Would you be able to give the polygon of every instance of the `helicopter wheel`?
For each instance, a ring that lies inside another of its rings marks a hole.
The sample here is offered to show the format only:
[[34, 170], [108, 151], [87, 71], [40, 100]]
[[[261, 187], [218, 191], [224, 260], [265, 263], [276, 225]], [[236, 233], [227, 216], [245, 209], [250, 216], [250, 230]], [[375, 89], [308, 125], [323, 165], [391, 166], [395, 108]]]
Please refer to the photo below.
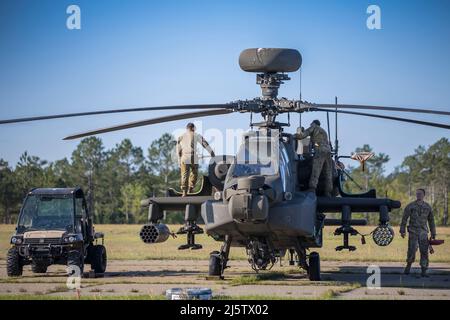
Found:
[[212, 253], [211, 251], [209, 262], [209, 276], [221, 276], [223, 271], [222, 268], [222, 258], [219, 251], [213, 251]]
[[321, 280], [320, 271], [320, 258], [319, 253], [315, 252], [312, 252], [309, 256], [309, 266], [308, 271], [309, 279], [312, 281], [319, 281]]

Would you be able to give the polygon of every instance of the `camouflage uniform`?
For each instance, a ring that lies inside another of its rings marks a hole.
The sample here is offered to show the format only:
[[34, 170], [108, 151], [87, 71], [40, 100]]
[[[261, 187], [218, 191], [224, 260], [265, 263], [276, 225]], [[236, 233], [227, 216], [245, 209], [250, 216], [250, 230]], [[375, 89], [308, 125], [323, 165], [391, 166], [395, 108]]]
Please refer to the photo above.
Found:
[[326, 195], [330, 195], [333, 188], [332, 177], [332, 168], [331, 149], [327, 133], [324, 129], [319, 126], [315, 125], [310, 127], [304, 131], [301, 132], [294, 135], [295, 138], [300, 140], [310, 136], [310, 142], [314, 149], [314, 153], [311, 176], [310, 175], [309, 188], [312, 189], [316, 189], [317, 187], [320, 175], [323, 172], [326, 181], [325, 192]]
[[192, 190], [195, 186], [197, 180], [198, 174], [198, 157], [196, 147], [198, 142], [214, 157], [214, 153], [213, 151], [205, 139], [201, 135], [189, 130], [187, 130], [184, 134], [179, 137], [177, 143], [177, 155], [178, 155], [181, 172], [181, 188], [183, 192], [187, 192], [188, 190]]
[[423, 274], [427, 270], [429, 262], [428, 257], [428, 251], [429, 245], [428, 238], [429, 226], [432, 238], [436, 236], [436, 230], [434, 218], [431, 206], [427, 203], [423, 201], [414, 201], [405, 207], [400, 228], [400, 234], [406, 234], [406, 224], [409, 218], [408, 232], [409, 234], [408, 241], [407, 264], [409, 266], [415, 261], [416, 249], [419, 248], [420, 254], [420, 264]]

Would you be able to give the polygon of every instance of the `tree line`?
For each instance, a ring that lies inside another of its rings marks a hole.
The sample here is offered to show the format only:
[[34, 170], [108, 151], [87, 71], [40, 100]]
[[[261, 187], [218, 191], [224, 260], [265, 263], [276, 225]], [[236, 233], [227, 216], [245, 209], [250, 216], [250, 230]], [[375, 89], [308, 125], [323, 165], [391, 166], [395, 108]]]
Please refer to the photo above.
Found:
[[94, 137], [83, 139], [72, 153], [70, 159], [66, 158], [52, 162], [47, 161], [24, 152], [14, 168], [0, 157], [0, 206], [1, 222], [6, 223], [12, 223], [16, 221], [24, 197], [31, 188], [38, 187], [70, 187], [79, 186], [83, 188], [90, 208], [94, 214], [95, 223], [128, 223], [145, 222], [146, 214], [140, 205], [140, 200], [153, 195], [163, 195], [168, 187], [178, 187], [179, 169], [175, 160], [171, 153], [176, 143], [171, 135], [166, 133], [150, 144], [146, 155], [141, 147], [134, 146], [129, 139], [125, 139], [110, 149], [106, 150], [100, 138]]
[[[148, 214], [140, 207], [140, 200], [150, 196], [163, 196], [168, 187], [179, 189], [179, 170], [176, 157], [173, 153], [176, 143], [172, 135], [165, 133], [160, 138], [153, 141], [148, 148], [146, 155], [141, 147], [134, 146], [129, 139], [125, 139], [110, 149], [106, 149], [100, 138], [90, 137], [82, 140], [68, 158], [50, 162], [24, 152], [16, 165], [12, 166], [0, 157], [0, 221], [4, 223], [14, 223], [17, 218], [23, 198], [30, 189], [36, 187], [66, 187], [81, 186], [87, 195], [88, 205], [94, 214], [95, 223], [144, 223]], [[407, 156], [399, 167], [389, 174], [385, 174], [384, 167], [389, 160], [389, 156], [383, 153], [377, 153], [366, 164], [366, 168], [363, 172], [360, 166], [351, 166], [346, 169], [352, 179], [347, 179], [344, 186], [346, 190], [357, 193], [372, 188], [376, 188], [379, 197], [387, 196], [393, 199], [400, 200], [404, 206], [414, 198], [416, 188], [423, 187], [427, 190], [427, 200], [433, 207], [438, 225], [446, 225], [448, 220], [448, 201], [450, 178], [450, 144], [448, 139], [443, 138], [428, 147], [419, 146], [412, 155]], [[167, 223], [183, 222], [183, 213], [167, 215]], [[393, 223], [398, 223], [401, 216], [401, 210], [396, 210], [391, 215]], [[373, 151], [369, 145], [364, 145], [354, 151]], [[367, 214], [370, 223], [376, 223], [378, 218], [374, 215]]]

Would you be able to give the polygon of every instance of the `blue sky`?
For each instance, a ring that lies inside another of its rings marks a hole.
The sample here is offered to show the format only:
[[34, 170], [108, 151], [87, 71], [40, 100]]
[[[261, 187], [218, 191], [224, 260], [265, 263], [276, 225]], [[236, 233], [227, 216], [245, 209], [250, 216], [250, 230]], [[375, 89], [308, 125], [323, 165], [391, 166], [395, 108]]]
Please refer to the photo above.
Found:
[[[2, 119], [16, 117], [114, 108], [184, 104], [218, 103], [259, 96], [254, 74], [242, 72], [237, 63], [240, 50], [251, 47], [286, 47], [298, 49], [303, 55], [302, 78], [303, 98], [312, 102], [331, 103], [336, 95], [342, 103], [431, 108], [450, 111], [450, 1], [173, 1], [12, 1], [0, 1], [0, 107]], [[0, 157], [14, 164], [24, 150], [52, 161], [69, 155], [79, 141], [61, 141], [64, 136], [84, 130], [169, 114], [161, 111], [6, 125], [0, 127]], [[367, 142], [377, 151], [391, 155], [388, 171], [400, 164], [404, 156], [411, 154], [418, 145], [428, 145], [443, 137], [450, 137], [447, 130], [353, 116], [341, 115], [339, 120], [341, 153], [348, 153]], [[162, 134], [184, 126], [185, 120], [171, 123], [101, 135], [106, 147], [112, 147], [126, 136], [146, 150], [150, 142]], [[203, 129], [248, 128], [248, 115], [235, 114], [208, 118], [203, 123]], [[366, 9], [371, 3], [381, 7], [382, 30], [367, 30], [366, 25]], [[81, 30], [67, 30], [66, 25], [66, 7], [75, 3], [81, 7]], [[299, 74], [295, 73], [280, 90], [281, 97], [297, 98], [299, 94]], [[389, 113], [399, 116], [449, 123], [449, 117]], [[303, 116], [305, 125], [317, 117], [324, 122], [324, 115], [311, 113]]]

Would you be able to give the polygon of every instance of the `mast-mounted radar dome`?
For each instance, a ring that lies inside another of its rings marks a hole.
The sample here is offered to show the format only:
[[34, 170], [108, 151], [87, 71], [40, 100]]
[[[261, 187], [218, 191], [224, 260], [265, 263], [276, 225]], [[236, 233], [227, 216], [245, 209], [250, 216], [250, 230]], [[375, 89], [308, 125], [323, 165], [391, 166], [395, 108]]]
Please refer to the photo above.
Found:
[[294, 49], [274, 48], [250, 48], [242, 51], [239, 57], [239, 64], [242, 70], [248, 72], [276, 73], [279, 72], [294, 72], [298, 70], [302, 63], [302, 58], [300, 52]]

